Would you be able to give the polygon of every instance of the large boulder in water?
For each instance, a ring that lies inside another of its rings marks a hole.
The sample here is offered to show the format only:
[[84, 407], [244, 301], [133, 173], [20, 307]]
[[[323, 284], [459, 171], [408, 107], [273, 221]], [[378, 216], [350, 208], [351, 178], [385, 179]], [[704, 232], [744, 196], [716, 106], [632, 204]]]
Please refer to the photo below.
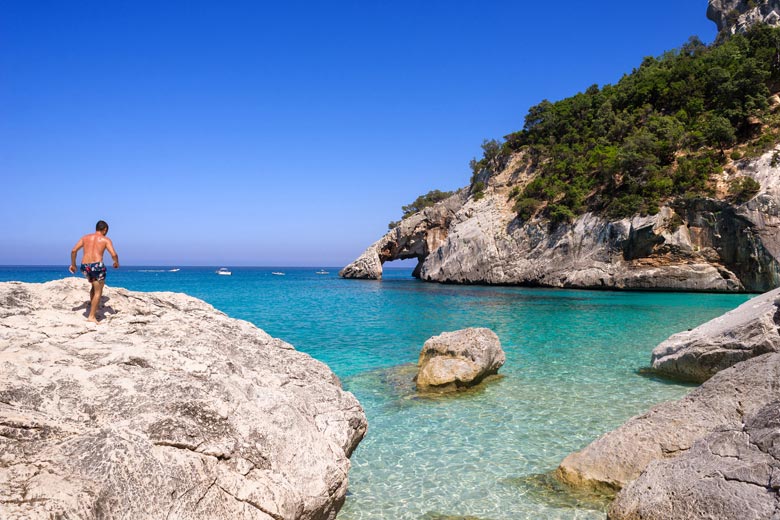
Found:
[[780, 289], [775, 289], [752, 299], [735, 309], [692, 330], [675, 334], [657, 346], [652, 352], [652, 365], [654, 370], [660, 374], [698, 382], [703, 382], [719, 371], [750, 358], [767, 353], [780, 351]]
[[304, 519], [334, 519], [346, 495], [349, 456], [364, 435], [368, 423], [356, 397], [342, 390], [337, 377], [323, 364], [244, 321], [229, 318], [206, 303], [183, 294], [134, 292], [106, 286], [100, 325], [86, 324], [85, 313], [88, 286], [83, 280], [73, 278], [41, 284], [0, 283], [0, 519], [60, 518], [189, 519], [199, 518]]
[[717, 518], [723, 520], [763, 520], [777, 517], [780, 497], [780, 401], [774, 401], [745, 418], [744, 424], [721, 428], [696, 442], [690, 450], [674, 459], [652, 462], [639, 478], [622, 490], [610, 507], [609, 516], [610, 520], [661, 520], [699, 518]]
[[470, 328], [451, 332], [446, 332], [428, 339], [424, 344], [418, 360], [419, 371], [416, 377], [417, 390], [427, 391], [431, 390], [444, 391], [473, 386], [479, 383], [487, 376], [496, 374], [505, 361], [505, 355], [501, 347], [499, 337], [488, 328]]
[[780, 395], [780, 353], [770, 353], [742, 362], [720, 372], [679, 400], [667, 402], [656, 406], [646, 413], [633, 417], [617, 429], [605, 434], [580, 451], [569, 455], [561, 463], [555, 475], [562, 481], [576, 487], [612, 492], [618, 491], [639, 476], [652, 461], [673, 458], [689, 450], [696, 441], [722, 428], [740, 429], [745, 418], [771, 402], [776, 401]]

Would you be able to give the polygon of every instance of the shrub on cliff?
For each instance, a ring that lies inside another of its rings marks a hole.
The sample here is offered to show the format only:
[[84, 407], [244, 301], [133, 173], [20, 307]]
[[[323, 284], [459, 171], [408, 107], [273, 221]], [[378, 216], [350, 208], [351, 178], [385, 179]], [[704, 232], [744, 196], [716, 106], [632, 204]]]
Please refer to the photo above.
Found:
[[521, 198], [516, 201], [513, 207], [514, 211], [517, 213], [519, 218], [525, 221], [531, 218], [543, 203], [539, 200], [534, 198], [527, 197], [525, 198]]
[[482, 181], [476, 181], [471, 187], [471, 193], [475, 201], [481, 200], [484, 197], [485, 183]]
[[736, 179], [730, 183], [729, 193], [733, 198], [735, 202], [740, 204], [746, 202], [755, 196], [760, 189], [760, 183], [749, 177], [744, 177]]
[[[443, 192], [439, 190], [432, 190], [425, 194], [418, 197], [410, 204], [402, 206], [403, 214], [401, 220], [402, 220], [428, 207], [453, 195], [452, 191]], [[388, 229], [392, 229], [398, 226], [401, 221], [393, 221], [388, 224]]]
[[488, 173], [496, 173], [504, 167], [507, 156], [502, 149], [502, 143], [494, 139], [489, 140], [484, 140], [481, 146], [483, 151], [483, 157], [478, 161], [475, 157], [470, 161], [469, 165], [472, 171], [471, 181], [469, 182], [473, 185], [477, 181], [477, 177], [484, 171], [488, 171]]

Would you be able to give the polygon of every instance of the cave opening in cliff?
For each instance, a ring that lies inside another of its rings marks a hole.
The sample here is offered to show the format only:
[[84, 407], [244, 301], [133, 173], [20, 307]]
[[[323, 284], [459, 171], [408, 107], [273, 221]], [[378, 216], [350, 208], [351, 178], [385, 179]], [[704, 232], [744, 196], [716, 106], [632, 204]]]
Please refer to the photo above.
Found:
[[422, 264], [423, 259], [415, 256], [384, 261], [382, 266], [383, 270], [387, 275], [389, 271], [400, 273], [412, 269], [411, 277], [412, 276], [419, 278], [419, 274]]

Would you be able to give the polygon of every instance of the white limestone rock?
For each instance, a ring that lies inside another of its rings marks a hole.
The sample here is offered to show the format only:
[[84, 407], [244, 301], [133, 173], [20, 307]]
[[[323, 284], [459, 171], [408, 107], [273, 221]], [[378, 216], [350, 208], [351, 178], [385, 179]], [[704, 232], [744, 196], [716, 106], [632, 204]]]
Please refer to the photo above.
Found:
[[777, 400], [780, 395], [780, 353], [770, 353], [737, 364], [716, 374], [700, 386], [681, 399], [660, 404], [643, 414], [633, 417], [617, 429], [605, 434], [580, 451], [567, 456], [558, 467], [556, 475], [561, 481], [575, 487], [610, 492], [616, 492], [638, 477], [653, 461], [674, 458], [689, 450], [695, 442], [723, 427], [740, 429], [745, 417], [755, 413], [764, 406]]
[[673, 459], [656, 461], [650, 464], [640, 477], [621, 491], [610, 507], [608, 516], [609, 520], [682, 520], [692, 518], [716, 518], [720, 520], [761, 520], [777, 518], [780, 498], [780, 401], [774, 401], [746, 418], [743, 424], [721, 428], [696, 442], [689, 451]]
[[733, 310], [702, 325], [691, 330], [675, 334], [657, 346], [652, 352], [652, 365], [654, 370], [660, 374], [698, 382], [703, 382], [719, 371], [750, 358], [767, 353], [780, 351], [780, 289], [776, 289], [752, 299]]
[[382, 266], [385, 261], [414, 258], [421, 260], [437, 249], [446, 236], [448, 227], [456, 211], [461, 208], [466, 196], [465, 192], [461, 190], [450, 197], [403, 220], [379, 240], [367, 248], [360, 257], [339, 272], [339, 276], [344, 278], [377, 280], [382, 278]]
[[762, 0], [758, 1], [740, 0], [708, 0], [707, 17], [717, 24], [718, 31], [724, 31], [728, 34], [743, 33], [752, 26], [760, 23], [772, 26], [780, 26], [780, 0]]
[[206, 303], [183, 294], [134, 292], [106, 286], [98, 326], [86, 323], [87, 284], [83, 279], [71, 278], [42, 284], [0, 283], [0, 519], [82, 518], [167, 519], [334, 519], [345, 498], [350, 455], [364, 435], [368, 423], [356, 397], [342, 390], [337, 377], [323, 364], [244, 321], [229, 318]]
[[494, 332], [486, 328], [469, 328], [451, 332], [446, 332], [428, 339], [423, 346], [418, 361], [419, 370], [415, 379], [418, 391], [448, 391], [475, 386], [488, 376], [496, 374], [506, 359], [498, 337]]

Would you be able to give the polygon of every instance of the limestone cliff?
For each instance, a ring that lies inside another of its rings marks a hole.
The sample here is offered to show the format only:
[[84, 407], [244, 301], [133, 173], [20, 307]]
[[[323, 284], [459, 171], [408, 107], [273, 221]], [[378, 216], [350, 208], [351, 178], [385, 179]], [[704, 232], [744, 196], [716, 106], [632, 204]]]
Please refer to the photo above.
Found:
[[760, 23], [776, 26], [780, 26], [780, 0], [709, 0], [707, 12], [707, 17], [717, 24], [718, 31], [730, 34], [742, 32], [751, 26]]
[[353, 395], [342, 390], [338, 379], [326, 366], [246, 322], [229, 318], [201, 300], [175, 293], [141, 293], [106, 287], [98, 327], [85, 322], [88, 287], [83, 279], [71, 278], [42, 284], [0, 283], [0, 519], [98, 518], [139, 519], [247, 518], [256, 519], [334, 519], [346, 495], [349, 456], [366, 433], [366, 415]]
[[419, 276], [419, 269], [430, 254], [438, 250], [446, 238], [456, 212], [462, 208], [467, 199], [466, 190], [461, 190], [451, 197], [402, 220], [398, 225], [370, 247], [355, 261], [340, 271], [339, 275], [346, 278], [379, 279], [382, 275], [382, 265], [387, 261], [414, 258], [418, 259], [418, 268], [414, 272], [414, 276]]
[[731, 164], [716, 176], [720, 194], [724, 194], [729, 180], [740, 177], [751, 177], [761, 184], [760, 192], [744, 204], [731, 203], [723, 196], [704, 199], [679, 200], [663, 206], [658, 214], [613, 221], [593, 213], [582, 214], [572, 223], [555, 226], [537, 216], [524, 221], [513, 211], [509, 195], [511, 187], [526, 185], [536, 175], [520, 154], [514, 156], [500, 173], [486, 179], [485, 195], [479, 201], [464, 189], [450, 198], [407, 219], [366, 250], [362, 256], [339, 273], [346, 278], [380, 278], [382, 263], [396, 259], [416, 257], [419, 261], [414, 275], [426, 281], [452, 283], [515, 284], [519, 285], [584, 288], [695, 290], [708, 291], [765, 291], [780, 285], [780, 171], [769, 152], [758, 159]]

